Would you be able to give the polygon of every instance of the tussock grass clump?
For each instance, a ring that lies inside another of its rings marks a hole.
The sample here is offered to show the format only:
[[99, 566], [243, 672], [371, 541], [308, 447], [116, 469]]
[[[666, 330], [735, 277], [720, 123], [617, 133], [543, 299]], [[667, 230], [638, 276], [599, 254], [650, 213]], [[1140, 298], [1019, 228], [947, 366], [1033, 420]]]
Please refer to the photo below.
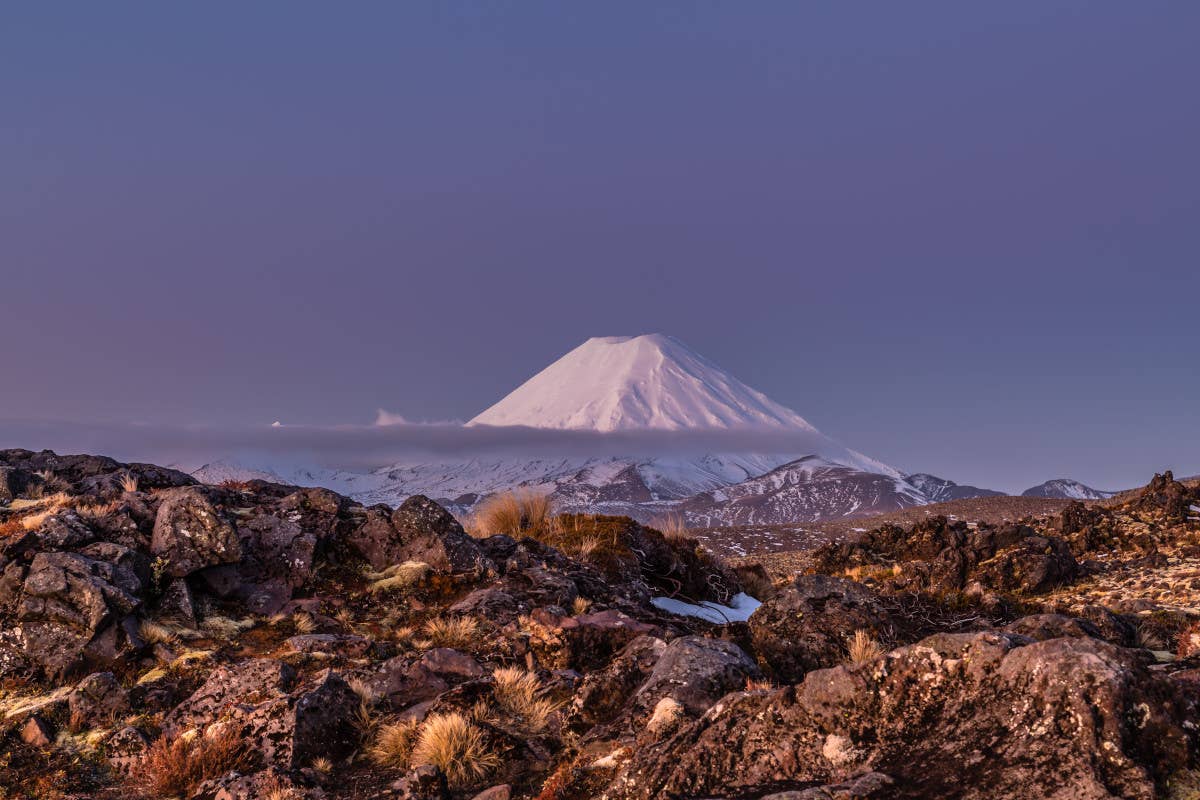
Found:
[[469, 648], [478, 642], [481, 631], [478, 619], [467, 616], [451, 617], [440, 616], [429, 618], [421, 628], [433, 646], [461, 649]]
[[376, 705], [380, 699], [378, 693], [365, 681], [358, 677], [352, 677], [346, 682], [349, 686], [359, 698], [362, 703], [372, 707]]
[[658, 530], [669, 541], [677, 541], [691, 538], [690, 532], [683, 517], [678, 514], [672, 513], [653, 519], [648, 527]]
[[139, 482], [136, 476], [127, 473], [122, 476], [119, 481], [119, 485], [123, 492], [128, 493], [133, 493], [138, 491]]
[[179, 635], [171, 628], [154, 620], [144, 619], [138, 623], [138, 632], [142, 639], [151, 644], [173, 644], [179, 641]]
[[528, 732], [536, 733], [545, 729], [558, 706], [545, 696], [545, 690], [535, 673], [516, 668], [499, 668], [494, 671], [493, 698], [498, 710], [504, 714], [506, 721], [515, 723]]
[[172, 739], [160, 738], [151, 744], [132, 770], [132, 778], [135, 783], [155, 797], [189, 796], [204, 781], [221, 776], [230, 771], [248, 766], [249, 756], [241, 739], [232, 728], [222, 727], [212, 732], [204, 734], [191, 732]]
[[847, 647], [848, 662], [857, 663], [872, 660], [883, 654], [883, 649], [876, 638], [868, 631], [859, 628], [850, 638]]
[[413, 720], [403, 720], [398, 722], [384, 725], [380, 727], [367, 753], [372, 762], [381, 767], [397, 769], [407, 769], [416, 743], [420, 724]]
[[407, 561], [400, 564], [393, 565], [380, 572], [368, 573], [366, 577], [370, 582], [367, 590], [372, 593], [390, 592], [395, 591], [403, 592], [413, 589], [426, 579], [432, 571], [431, 566], [425, 562], [413, 561]]
[[292, 626], [295, 633], [303, 635], [315, 632], [317, 628], [316, 620], [309, 612], [299, 611], [291, 615]]
[[200, 629], [210, 637], [229, 640], [234, 639], [241, 633], [254, 627], [256, 623], [253, 619], [248, 617], [241, 620], [237, 620], [220, 615], [210, 615], [200, 622]]
[[1167, 646], [1167, 642], [1161, 631], [1149, 624], [1138, 624], [1136, 631], [1136, 643], [1138, 647], [1148, 650], [1155, 651], [1159, 651], [1164, 650]]
[[92, 521], [103, 519], [118, 510], [120, 503], [114, 501], [106, 503], [99, 503], [83, 504], [76, 506], [76, 511], [80, 516]]
[[206, 650], [188, 650], [178, 656], [169, 664], [169, 668], [173, 671], [178, 671], [183, 670], [194, 664], [205, 662], [213, 658], [214, 651]]
[[460, 712], [451, 712], [431, 715], [421, 726], [410, 760], [413, 765], [432, 764], [440, 768], [452, 786], [461, 788], [478, 782], [499, 764], [499, 757], [489, 748], [485, 733]]
[[562, 539], [563, 543], [560, 549], [582, 561], [592, 561], [603, 547], [606, 542], [597, 534], [585, 534], [571, 539]]
[[552, 516], [552, 504], [548, 496], [528, 491], [512, 491], [494, 495], [486, 499], [475, 513], [472, 528], [483, 536], [502, 534], [514, 537], [531, 536], [536, 538], [547, 530]]
[[573, 616], [578, 616], [587, 613], [592, 604], [592, 601], [582, 596], [577, 596], [572, 603], [572, 609], [571, 609]]
[[420, 651], [429, 649], [435, 645], [430, 639], [419, 636], [419, 632], [417, 628], [408, 625], [392, 629], [391, 639], [399, 646], [403, 648]]

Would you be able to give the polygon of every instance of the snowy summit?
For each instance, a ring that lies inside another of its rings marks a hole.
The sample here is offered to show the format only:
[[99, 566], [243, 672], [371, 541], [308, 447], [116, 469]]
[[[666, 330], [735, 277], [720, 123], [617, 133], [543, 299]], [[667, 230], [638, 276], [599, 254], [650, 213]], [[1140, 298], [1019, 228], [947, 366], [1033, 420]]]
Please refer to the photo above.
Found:
[[468, 425], [511, 426], [608, 432], [643, 429], [676, 430], [697, 428], [726, 429], [763, 426], [815, 433], [815, 429], [800, 416], [738, 380], [674, 338], [660, 333], [635, 336], [591, 338], [541, 371], [497, 403], [470, 421]]

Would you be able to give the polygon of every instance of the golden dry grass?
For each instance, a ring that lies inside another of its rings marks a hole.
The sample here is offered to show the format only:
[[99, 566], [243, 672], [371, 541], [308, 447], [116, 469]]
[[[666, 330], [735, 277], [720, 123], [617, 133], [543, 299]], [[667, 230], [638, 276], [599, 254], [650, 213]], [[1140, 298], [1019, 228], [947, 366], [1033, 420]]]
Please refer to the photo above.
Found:
[[298, 634], [312, 634], [317, 628], [316, 619], [308, 612], [298, 611], [291, 615], [291, 620], [294, 631]]
[[130, 474], [125, 474], [119, 479], [119, 484], [123, 492], [130, 493], [137, 492], [139, 484], [137, 477]]
[[138, 632], [142, 639], [151, 644], [175, 644], [179, 639], [178, 633], [170, 627], [149, 619], [142, 619], [138, 625]]
[[481, 630], [478, 620], [473, 617], [463, 616], [453, 617], [440, 616], [429, 618], [422, 627], [424, 634], [434, 646], [461, 649], [469, 648], [478, 642]]
[[876, 638], [868, 631], [859, 629], [850, 637], [847, 647], [848, 660], [852, 663], [859, 663], [875, 659], [885, 652]]
[[254, 627], [255, 621], [248, 617], [241, 620], [237, 620], [220, 615], [211, 615], [200, 621], [200, 628], [203, 633], [213, 638], [232, 640], [238, 637], [242, 632]]
[[185, 734], [172, 739], [160, 738], [151, 744], [132, 770], [132, 779], [135, 784], [157, 797], [188, 796], [205, 780], [221, 776], [229, 771], [247, 766], [250, 758], [243, 741], [232, 728], [223, 728], [208, 734]]
[[391, 637], [400, 647], [415, 650], [427, 650], [435, 645], [430, 639], [420, 636], [416, 627], [406, 625], [392, 629]]
[[418, 722], [411, 720], [405, 720], [381, 726], [368, 750], [367, 754], [371, 761], [380, 767], [398, 769], [407, 769], [417, 738], [420, 726]]
[[397, 591], [401, 592], [411, 590], [420, 584], [432, 571], [430, 565], [424, 562], [414, 561], [407, 561], [401, 564], [393, 565], [382, 571], [368, 573], [366, 577], [370, 582], [367, 590], [372, 593], [390, 592]]
[[476, 512], [471, 526], [479, 535], [486, 536], [502, 534], [518, 538], [522, 536], [536, 536], [547, 529], [552, 516], [552, 504], [548, 496], [524, 490], [495, 494], [484, 501]]
[[666, 539], [674, 541], [691, 538], [690, 532], [682, 516], [678, 514], [671, 513], [658, 517], [651, 521], [649, 527], [658, 530]]
[[558, 705], [545, 697], [545, 690], [535, 673], [515, 668], [499, 668], [493, 672], [493, 699], [497, 708], [504, 716], [504, 720], [510, 724], [515, 724], [526, 731], [536, 733], [545, 729]]
[[121, 505], [117, 502], [113, 501], [108, 503], [94, 503], [77, 505], [75, 510], [81, 516], [90, 520], [96, 520], [101, 519], [115, 512]]
[[587, 613], [592, 604], [592, 601], [581, 596], [577, 596], [572, 603], [572, 615], [577, 616]]
[[450, 712], [431, 715], [421, 726], [410, 760], [413, 765], [433, 764], [442, 770], [451, 786], [461, 788], [476, 784], [499, 764], [499, 758], [489, 747], [486, 737], [482, 730], [461, 713]]
[[565, 541], [560, 547], [564, 552], [583, 561], [591, 561], [606, 542], [598, 534], [585, 534], [574, 539]]

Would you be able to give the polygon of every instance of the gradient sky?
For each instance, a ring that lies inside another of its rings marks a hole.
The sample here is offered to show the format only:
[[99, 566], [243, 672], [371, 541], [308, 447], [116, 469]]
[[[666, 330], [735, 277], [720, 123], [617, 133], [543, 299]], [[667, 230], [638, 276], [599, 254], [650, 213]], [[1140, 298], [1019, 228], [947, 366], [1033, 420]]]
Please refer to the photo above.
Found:
[[586, 337], [660, 331], [672, 334], [847, 444], [901, 467], [1012, 491], [1063, 474], [1106, 488], [1136, 484], [1161, 467], [1200, 473], [1200, 3], [1188, 2], [834, 3], [36, 3], [0, 10], [0, 418], [209, 424], [370, 422], [380, 407], [420, 420], [468, 419]]

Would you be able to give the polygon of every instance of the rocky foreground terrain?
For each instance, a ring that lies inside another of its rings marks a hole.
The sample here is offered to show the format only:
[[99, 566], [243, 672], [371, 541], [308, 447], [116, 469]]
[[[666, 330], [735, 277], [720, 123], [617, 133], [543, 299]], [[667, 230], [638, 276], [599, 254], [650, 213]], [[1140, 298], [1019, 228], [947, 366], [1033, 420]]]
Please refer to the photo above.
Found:
[[[443, 508], [419, 495], [396, 507], [364, 506], [329, 491], [255, 481], [204, 487], [178, 471], [102, 458], [0, 450], [0, 798], [539, 798], [722, 798], [796, 800], [863, 798], [1196, 798], [1200, 702], [1200, 493], [1165, 474], [1110, 507], [1071, 503], [1054, 516], [994, 524], [931, 517], [908, 526], [886, 525], [809, 551], [775, 574], [751, 562], [732, 569], [683, 534], [669, 536], [621, 517], [519, 513], [471, 536]], [[747, 621], [717, 624], [661, 611], [655, 597], [728, 605], [743, 590], [763, 602]]]

